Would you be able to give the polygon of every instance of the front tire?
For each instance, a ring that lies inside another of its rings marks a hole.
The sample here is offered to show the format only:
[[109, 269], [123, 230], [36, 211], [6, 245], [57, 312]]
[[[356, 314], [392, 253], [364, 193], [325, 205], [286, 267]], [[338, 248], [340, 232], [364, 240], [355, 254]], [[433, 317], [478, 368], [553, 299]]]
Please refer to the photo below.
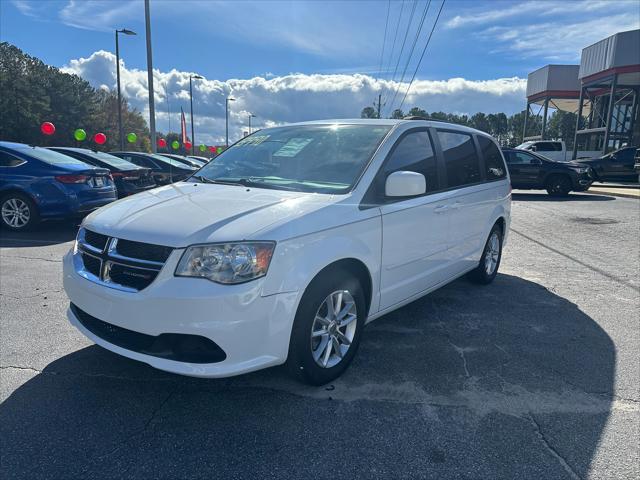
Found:
[[556, 196], [567, 196], [572, 189], [572, 183], [569, 177], [562, 175], [552, 175], [548, 180], [546, 186], [547, 191], [549, 195]]
[[478, 266], [468, 274], [468, 278], [475, 283], [482, 284], [488, 284], [492, 282], [496, 276], [501, 262], [503, 239], [503, 234], [501, 226], [496, 223], [492, 229], [487, 240]]
[[292, 375], [298, 380], [311, 385], [323, 385], [339, 377], [351, 363], [358, 349], [366, 316], [366, 305], [362, 288], [358, 280], [351, 274], [343, 270], [333, 270], [323, 274], [312, 281], [303, 296], [297, 311], [291, 335], [288, 357], [286, 365]]
[[39, 223], [39, 215], [35, 203], [26, 195], [19, 193], [12, 193], [4, 195], [0, 201], [0, 218], [2, 222], [2, 226], [14, 231], [27, 231]]

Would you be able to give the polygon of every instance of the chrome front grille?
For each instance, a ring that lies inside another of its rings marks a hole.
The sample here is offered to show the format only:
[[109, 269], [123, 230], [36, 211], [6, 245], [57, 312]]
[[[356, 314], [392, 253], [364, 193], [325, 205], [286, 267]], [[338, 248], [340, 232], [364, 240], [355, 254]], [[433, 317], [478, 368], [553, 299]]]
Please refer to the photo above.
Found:
[[169, 247], [120, 239], [99, 234], [83, 228], [78, 233], [76, 250], [74, 256], [75, 270], [82, 276], [89, 280], [109, 287], [131, 292], [136, 292], [144, 289], [153, 282], [161, 270], [173, 249]]

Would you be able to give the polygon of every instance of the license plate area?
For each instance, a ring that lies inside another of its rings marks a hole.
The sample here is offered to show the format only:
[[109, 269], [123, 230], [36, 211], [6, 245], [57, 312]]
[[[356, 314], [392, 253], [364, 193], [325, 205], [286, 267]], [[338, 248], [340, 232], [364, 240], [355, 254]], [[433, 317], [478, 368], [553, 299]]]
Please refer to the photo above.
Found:
[[99, 176], [98, 177], [94, 177], [93, 180], [94, 187], [101, 188], [99, 187], [104, 187], [105, 183], [104, 178]]

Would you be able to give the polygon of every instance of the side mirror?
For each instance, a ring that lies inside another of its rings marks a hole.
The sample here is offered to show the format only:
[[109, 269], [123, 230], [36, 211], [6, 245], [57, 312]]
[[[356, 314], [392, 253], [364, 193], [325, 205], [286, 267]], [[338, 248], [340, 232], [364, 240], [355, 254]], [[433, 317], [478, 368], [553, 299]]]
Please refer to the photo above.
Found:
[[534, 145], [530, 147], [530, 151], [532, 151], [536, 152], [537, 151], [537, 147], [538, 146]]
[[387, 177], [385, 185], [385, 196], [390, 197], [406, 197], [422, 195], [426, 192], [426, 181], [425, 176], [417, 172], [405, 171], [397, 171], [392, 173]]

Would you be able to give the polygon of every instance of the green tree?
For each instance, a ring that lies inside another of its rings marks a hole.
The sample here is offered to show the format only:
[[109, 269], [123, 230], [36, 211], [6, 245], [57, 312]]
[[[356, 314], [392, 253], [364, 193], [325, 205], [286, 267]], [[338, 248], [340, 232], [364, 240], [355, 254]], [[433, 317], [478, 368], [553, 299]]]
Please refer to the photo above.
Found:
[[378, 118], [376, 110], [372, 107], [368, 106], [370, 107], [365, 107], [361, 112], [361, 118]]
[[408, 113], [407, 115], [410, 116], [424, 117], [426, 118], [428, 117], [428, 113], [424, 110], [418, 107], [413, 107]]
[[470, 126], [478, 130], [488, 133], [490, 133], [490, 124], [486, 115], [481, 112], [474, 114], [470, 119]]
[[393, 119], [400, 119], [404, 118], [405, 115], [403, 111], [399, 109], [394, 109], [392, 113], [390, 118]]
[[[65, 73], [54, 67], [48, 66], [38, 59], [25, 54], [20, 49], [6, 42], [1, 42], [0, 50], [0, 139], [46, 146], [59, 146], [78, 145], [73, 136], [74, 129], [82, 128], [88, 133], [88, 139], [81, 144], [104, 150], [119, 148], [117, 114], [117, 96], [112, 92], [92, 88], [89, 83], [77, 76]], [[135, 132], [139, 141], [135, 144], [127, 144], [127, 148], [150, 151], [149, 132], [145, 121], [140, 112], [130, 109], [124, 100], [122, 105], [124, 132]], [[40, 125], [46, 121], [50, 121], [57, 127], [53, 136], [45, 136], [40, 131]], [[107, 143], [102, 146], [96, 146], [91, 139], [98, 131], [107, 135]]]

